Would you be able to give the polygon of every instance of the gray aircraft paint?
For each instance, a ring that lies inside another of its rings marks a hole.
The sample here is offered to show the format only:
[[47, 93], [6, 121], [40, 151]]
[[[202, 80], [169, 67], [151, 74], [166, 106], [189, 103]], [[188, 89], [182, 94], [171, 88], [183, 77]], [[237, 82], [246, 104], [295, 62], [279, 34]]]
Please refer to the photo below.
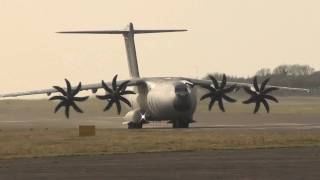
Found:
[[126, 51], [127, 55], [127, 58], [129, 70], [130, 75], [132, 78], [136, 78], [140, 77], [139, 72], [138, 64], [137, 59], [135, 44], [134, 39], [134, 28], [132, 23], [131, 22], [128, 26], [128, 31], [127, 33], [123, 33], [124, 38], [125, 42]]
[[[185, 119], [192, 120], [193, 114], [196, 108], [197, 101], [196, 94], [196, 89], [179, 79], [154, 78], [150, 79], [143, 80], [145, 84], [137, 88], [139, 92], [135, 96], [129, 95], [127, 96], [131, 101], [133, 105], [131, 109], [139, 109], [147, 114], [148, 120], [152, 120], [157, 121], [164, 120]], [[188, 107], [184, 110], [178, 110], [174, 105], [175, 101], [179, 101], [179, 97], [175, 91], [175, 87], [178, 85], [182, 85], [186, 87], [187, 91], [185, 97]]]
[[[132, 102], [132, 110], [124, 118], [125, 120], [133, 122], [138, 121], [142, 115], [146, 115], [147, 119], [152, 121], [169, 120], [188, 120], [188, 122], [192, 122], [193, 114], [196, 108], [197, 102], [194, 85], [212, 85], [212, 81], [187, 78], [183, 77], [160, 77], [140, 78], [136, 52], [134, 38], [134, 34], [149, 33], [175, 32], [186, 31], [182, 29], [180, 30], [135, 30], [131, 22], [126, 29], [122, 30], [92, 31], [76, 31], [58, 32], [61, 33], [92, 34], [121, 34], [124, 36], [129, 72], [131, 77], [129, 85], [137, 94], [125, 96]], [[49, 89], [30, 91], [5, 94], [0, 94], [0, 97], [13, 97], [38, 94], [45, 94], [49, 95], [58, 91], [55, 89]], [[94, 93], [102, 87], [101, 83], [91, 84], [81, 86], [81, 90], [90, 90]], [[275, 87], [282, 89], [311, 92], [309, 89], [296, 88], [273, 86], [266, 86], [269, 87]], [[253, 86], [249, 83], [227, 82], [227, 85], [248, 86]], [[118, 81], [119, 85], [126, 80]], [[109, 87], [112, 84], [108, 81], [107, 83]], [[178, 88], [178, 93], [175, 89]]]

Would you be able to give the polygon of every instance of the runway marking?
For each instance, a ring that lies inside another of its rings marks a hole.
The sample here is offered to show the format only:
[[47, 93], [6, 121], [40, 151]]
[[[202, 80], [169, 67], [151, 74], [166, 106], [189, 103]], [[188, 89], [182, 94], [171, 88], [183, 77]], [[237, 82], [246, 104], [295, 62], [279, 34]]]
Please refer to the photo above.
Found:
[[271, 126], [307, 126], [311, 124], [306, 124], [292, 123], [267, 123], [262, 125]]
[[233, 124], [222, 124], [214, 125], [214, 127], [263, 127], [267, 126], [265, 127], [272, 126], [310, 126], [313, 124], [306, 124], [290, 123], [268, 123], [266, 124], [257, 124], [249, 125]]
[[245, 125], [227, 125], [221, 124], [223, 125], [214, 125], [214, 127], [245, 127]]
[[[18, 123], [33, 122], [49, 122], [60, 121], [64, 121], [64, 119], [52, 119], [48, 120], [45, 119], [41, 120], [10, 120], [0, 121], [0, 123]], [[102, 118], [95, 118], [95, 120], [84, 120], [86, 119], [76, 120], [79, 121], [97, 121], [111, 119], [122, 119], [122, 117], [102, 117], [104, 118], [100, 117]]]
[[290, 123], [289, 123], [269, 123], [265, 124], [255, 124], [251, 125], [233, 124], [220, 124], [211, 126], [209, 127], [220, 128], [240, 128], [257, 129], [264, 129], [281, 128], [293, 128], [310, 129], [315, 129], [320, 128], [320, 126], [319, 125], [309, 124]]
[[116, 117], [102, 117], [104, 118], [117, 119], [124, 118], [122, 117], [114, 116]]
[[32, 122], [30, 121], [0, 121], [0, 123], [19, 123], [24, 122], [22, 123], [27, 122]]

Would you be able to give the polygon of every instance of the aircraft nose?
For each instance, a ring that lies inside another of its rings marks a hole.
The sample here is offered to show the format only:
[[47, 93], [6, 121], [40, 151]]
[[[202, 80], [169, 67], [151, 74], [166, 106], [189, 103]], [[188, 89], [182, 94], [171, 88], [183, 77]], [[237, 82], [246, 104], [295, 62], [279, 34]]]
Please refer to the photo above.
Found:
[[180, 92], [176, 92], [176, 96], [173, 103], [173, 108], [174, 106], [175, 110], [182, 112], [188, 111], [191, 107], [191, 100], [190, 93], [187, 91], [178, 91]]
[[191, 107], [191, 99], [189, 94], [187, 93], [176, 93], [176, 95], [175, 99], [173, 103], [175, 110], [182, 112], [188, 111]]
[[183, 92], [176, 92], [176, 96], [182, 98], [186, 96], [188, 96], [189, 93], [185, 91], [181, 91]]
[[175, 96], [176, 94], [174, 101], [173, 105], [174, 105], [175, 110], [185, 112], [183, 111], [188, 111], [191, 107], [191, 103], [190, 92], [187, 86], [186, 85], [181, 83], [182, 84], [177, 84], [175, 87]]

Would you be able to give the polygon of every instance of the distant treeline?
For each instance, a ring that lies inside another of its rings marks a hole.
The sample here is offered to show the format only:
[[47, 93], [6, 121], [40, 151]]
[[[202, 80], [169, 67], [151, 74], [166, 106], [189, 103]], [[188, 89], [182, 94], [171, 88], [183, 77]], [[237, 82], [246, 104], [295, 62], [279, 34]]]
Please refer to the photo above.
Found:
[[[271, 78], [269, 84], [269, 85], [282, 86], [290, 87], [305, 88], [311, 89], [313, 92], [312, 94], [320, 95], [320, 71], [314, 71], [316, 70], [308, 65], [301, 65], [295, 64], [293, 65], [280, 65], [273, 69], [263, 68], [257, 71], [255, 75], [258, 77], [259, 83], [266, 78], [269, 77]], [[254, 77], [244, 77], [228, 76], [228, 81], [238, 82], [242, 82], [251, 83], [253, 78]], [[210, 73], [218, 79], [222, 79], [222, 73]], [[207, 76], [204, 78], [206, 79], [209, 77]]]

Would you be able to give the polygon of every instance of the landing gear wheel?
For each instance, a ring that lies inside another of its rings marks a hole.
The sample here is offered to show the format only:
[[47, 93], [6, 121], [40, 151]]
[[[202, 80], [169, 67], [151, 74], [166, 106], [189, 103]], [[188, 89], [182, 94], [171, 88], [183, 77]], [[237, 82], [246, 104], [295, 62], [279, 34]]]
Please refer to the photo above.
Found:
[[188, 122], [181, 120], [176, 120], [172, 122], [173, 128], [189, 128], [189, 122]]
[[132, 122], [128, 124], [128, 129], [141, 129], [143, 125], [142, 121], [141, 123], [132, 123]]

